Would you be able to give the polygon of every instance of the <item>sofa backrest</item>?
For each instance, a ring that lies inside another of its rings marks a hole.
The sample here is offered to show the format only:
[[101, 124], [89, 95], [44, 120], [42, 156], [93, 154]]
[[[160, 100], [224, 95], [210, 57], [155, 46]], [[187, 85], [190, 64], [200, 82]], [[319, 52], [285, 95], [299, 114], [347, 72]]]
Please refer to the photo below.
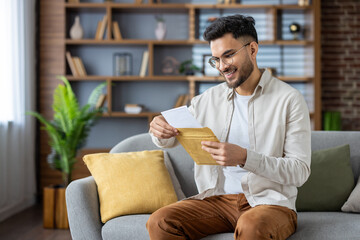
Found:
[[[355, 183], [359, 176], [360, 170], [360, 132], [330, 131], [312, 131], [312, 150], [319, 150], [346, 144], [350, 145], [352, 167], [355, 177]], [[164, 149], [168, 154], [171, 160], [176, 175], [182, 187], [182, 189], [186, 196], [191, 196], [198, 193], [194, 179], [194, 163], [188, 154], [180, 144], [179, 147]], [[147, 133], [136, 135], [124, 140], [112, 148], [110, 152], [113, 153], [160, 149], [152, 143], [150, 135]]]

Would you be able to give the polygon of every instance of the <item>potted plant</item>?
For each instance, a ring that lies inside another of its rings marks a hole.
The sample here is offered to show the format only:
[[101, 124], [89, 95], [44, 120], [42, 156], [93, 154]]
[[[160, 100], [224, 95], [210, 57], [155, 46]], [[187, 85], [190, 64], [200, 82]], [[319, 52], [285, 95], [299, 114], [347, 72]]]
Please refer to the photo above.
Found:
[[179, 67], [179, 71], [180, 73], [184, 73], [186, 75], [193, 75], [196, 73], [194, 72], [200, 71], [200, 68], [195, 65], [194, 65], [192, 60], [187, 60], [183, 62], [182, 62]]
[[[58, 78], [65, 84], [59, 84], [54, 91], [52, 108], [54, 112], [53, 120], [48, 120], [43, 116], [36, 112], [29, 112], [27, 113], [37, 118], [43, 125], [42, 129], [46, 131], [50, 139], [49, 144], [52, 150], [47, 159], [50, 166], [54, 169], [59, 170], [62, 174], [63, 185], [61, 194], [65, 194], [65, 189], [72, 179], [72, 175], [73, 167], [76, 161], [76, 156], [77, 152], [83, 145], [89, 133], [91, 127], [104, 109], [95, 107], [98, 100], [106, 83], [101, 84], [94, 89], [90, 95], [87, 104], [81, 108], [68, 80], [63, 76]], [[48, 209], [45, 209], [47, 204], [54, 210], [52, 203], [48, 201], [54, 201], [54, 197], [49, 197], [50, 200], [44, 199], [44, 227], [52, 228], [54, 224], [50, 223], [55, 221], [55, 227], [60, 228], [68, 228], [63, 223], [56, 225], [57, 219], [54, 213], [49, 213], [50, 218], [49, 223], [46, 223], [46, 217]], [[44, 198], [52, 194], [44, 191]], [[55, 193], [56, 189], [51, 191], [58, 197], [59, 193]], [[65, 196], [58, 200], [65, 202]], [[66, 216], [66, 207], [58, 207], [65, 209]], [[55, 205], [55, 209], [59, 208]], [[65, 220], [58, 220], [63, 222]]]

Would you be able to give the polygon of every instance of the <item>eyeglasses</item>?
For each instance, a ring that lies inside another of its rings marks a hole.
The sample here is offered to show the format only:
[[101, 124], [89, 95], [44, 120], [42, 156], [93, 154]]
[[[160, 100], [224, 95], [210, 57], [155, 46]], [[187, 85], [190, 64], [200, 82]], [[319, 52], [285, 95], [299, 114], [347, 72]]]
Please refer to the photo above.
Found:
[[219, 58], [215, 57], [211, 57], [208, 62], [214, 68], [219, 68], [220, 66], [220, 60], [225, 64], [229, 66], [233, 64], [233, 57], [238, 53], [245, 47], [251, 44], [250, 43], [250, 42], [241, 47], [241, 48], [236, 51], [231, 53], [227, 53], [223, 55]]

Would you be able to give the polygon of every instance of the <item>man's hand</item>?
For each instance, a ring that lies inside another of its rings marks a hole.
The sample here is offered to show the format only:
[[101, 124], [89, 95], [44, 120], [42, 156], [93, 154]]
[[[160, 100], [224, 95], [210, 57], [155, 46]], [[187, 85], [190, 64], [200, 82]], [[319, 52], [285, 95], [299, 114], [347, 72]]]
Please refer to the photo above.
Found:
[[155, 117], [150, 124], [150, 132], [156, 137], [160, 139], [168, 139], [175, 136], [179, 134], [178, 130], [170, 125], [169, 125], [165, 119], [162, 115], [158, 115], [160, 116]]
[[214, 159], [219, 165], [226, 166], [234, 166], [241, 165], [241, 166], [245, 165], [246, 160], [247, 156], [247, 150], [237, 145], [228, 143], [223, 143], [207, 141], [203, 141], [201, 142], [202, 146], [202, 149], [206, 151], [211, 154]]

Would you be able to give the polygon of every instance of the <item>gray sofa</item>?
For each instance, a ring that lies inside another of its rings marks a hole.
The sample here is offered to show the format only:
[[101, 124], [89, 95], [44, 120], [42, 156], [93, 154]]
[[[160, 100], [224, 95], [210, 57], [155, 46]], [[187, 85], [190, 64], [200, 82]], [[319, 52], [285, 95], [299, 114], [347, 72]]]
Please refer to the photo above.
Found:
[[[66, 191], [66, 201], [67, 205], [69, 222], [72, 238], [75, 240], [97, 240], [101, 239], [112, 240], [132, 240], [149, 239], [145, 225], [149, 216], [148, 214], [123, 216], [110, 220], [104, 225], [100, 222], [99, 204], [96, 184], [91, 176], [79, 180], [73, 181], [68, 187]], [[304, 239], [302, 240], [360, 239], [360, 214], [353, 213], [333, 212], [298, 212], [298, 228], [296, 233], [288, 239], [293, 240]], [[359, 176], [360, 168], [360, 132], [332, 132], [316, 131], [312, 133], [312, 150], [317, 150], [336, 146], [349, 143], [351, 151], [351, 161], [356, 183]], [[193, 175], [193, 162], [189, 156], [181, 146], [167, 150], [173, 165], [176, 174], [186, 196], [193, 195], [197, 193]], [[152, 143], [149, 134], [145, 133], [128, 138], [116, 145], [111, 151], [111, 153], [149, 150], [158, 149]], [[223, 233], [221, 234], [213, 235], [203, 238], [207, 240], [228, 240], [233, 239], [233, 233]]]

